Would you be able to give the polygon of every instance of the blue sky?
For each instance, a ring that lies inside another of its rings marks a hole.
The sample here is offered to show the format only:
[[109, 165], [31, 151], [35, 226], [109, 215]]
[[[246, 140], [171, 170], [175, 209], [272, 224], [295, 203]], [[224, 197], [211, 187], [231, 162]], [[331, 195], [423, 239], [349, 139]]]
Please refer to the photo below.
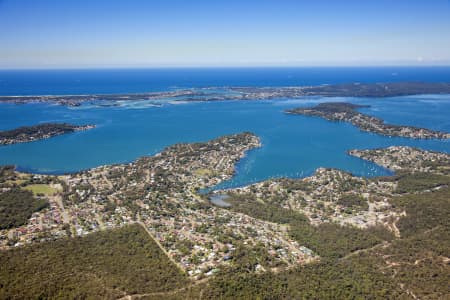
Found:
[[450, 0], [445, 0], [344, 0], [338, 1], [312, 0], [308, 1], [296, 0], [220, 1], [174, 0], [0, 0], [0, 68], [68, 68], [113, 67], [246, 66], [317, 66], [414, 65], [450, 65]]

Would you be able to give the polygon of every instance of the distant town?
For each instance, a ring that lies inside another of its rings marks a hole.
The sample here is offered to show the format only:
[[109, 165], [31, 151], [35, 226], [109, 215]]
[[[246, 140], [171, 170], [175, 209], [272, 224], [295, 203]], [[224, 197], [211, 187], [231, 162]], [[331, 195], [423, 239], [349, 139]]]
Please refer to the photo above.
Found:
[[259, 100], [286, 98], [298, 98], [310, 96], [335, 97], [391, 97], [424, 94], [450, 94], [450, 83], [412, 82], [395, 82], [393, 83], [355, 83], [312, 86], [278, 87], [210, 87], [159, 92], [118, 94], [63, 95], [4, 96], [0, 96], [0, 103], [15, 103], [19, 104], [30, 103], [46, 103], [73, 106], [78, 106], [85, 102], [102, 101], [109, 102], [102, 105], [113, 106], [119, 105], [119, 101], [159, 100], [178, 101], [196, 101]]

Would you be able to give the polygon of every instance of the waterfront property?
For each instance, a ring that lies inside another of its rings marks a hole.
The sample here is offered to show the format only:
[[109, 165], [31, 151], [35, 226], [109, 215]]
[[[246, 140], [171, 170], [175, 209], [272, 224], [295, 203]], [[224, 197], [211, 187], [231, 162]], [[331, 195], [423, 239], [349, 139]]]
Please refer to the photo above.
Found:
[[[335, 168], [347, 171], [359, 176], [389, 175], [391, 171], [369, 162], [359, 160], [346, 154], [349, 149], [379, 148], [401, 145], [446, 152], [450, 151], [449, 140], [421, 139], [382, 136], [362, 131], [353, 125], [342, 122], [331, 122], [319, 118], [283, 114], [285, 110], [301, 106], [306, 107], [326, 101], [322, 98], [306, 98], [298, 100], [288, 100], [213, 102], [179, 102], [161, 101], [162, 107], [148, 106], [145, 101], [116, 107], [103, 107], [91, 102], [75, 108], [43, 104], [0, 104], [0, 128], [4, 129], [20, 127], [25, 124], [54, 121], [81, 124], [97, 124], [97, 129], [54, 137], [49, 139], [0, 147], [0, 164], [14, 164], [21, 170], [37, 173], [63, 174], [108, 164], [128, 162], [138, 157], [157, 153], [167, 146], [180, 142], [205, 141], [222, 135], [249, 130], [261, 137], [262, 147], [252, 151], [238, 164], [236, 177], [222, 184], [220, 188], [240, 186], [274, 177], [303, 177], [311, 175], [319, 167]], [[448, 113], [450, 106], [449, 96], [423, 96], [377, 99], [348, 98], [351, 103], [371, 106], [359, 109], [362, 113], [382, 119], [389, 124], [411, 125], [449, 133]]]

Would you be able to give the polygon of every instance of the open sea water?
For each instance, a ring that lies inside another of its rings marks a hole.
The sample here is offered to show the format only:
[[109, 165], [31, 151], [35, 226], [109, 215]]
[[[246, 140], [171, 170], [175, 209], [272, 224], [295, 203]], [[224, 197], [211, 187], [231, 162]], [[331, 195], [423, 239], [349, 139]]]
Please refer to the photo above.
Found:
[[[361, 131], [350, 124], [333, 122], [314, 117], [287, 115], [284, 110], [300, 106], [308, 106], [327, 101], [343, 101], [372, 105], [360, 111], [382, 118], [388, 123], [418, 126], [450, 132], [450, 95], [422, 95], [416, 96], [385, 98], [327, 98], [279, 99], [259, 101], [179, 102], [163, 101], [161, 107], [142, 102], [130, 102], [118, 107], [103, 107], [91, 104], [84, 104], [79, 107], [68, 107], [45, 104], [0, 104], [0, 130], [46, 122], [67, 122], [77, 124], [97, 124], [95, 129], [33, 142], [0, 147], [0, 164], [14, 164], [21, 170], [41, 173], [58, 174], [77, 171], [106, 164], [128, 162], [144, 155], [151, 155], [174, 143], [205, 141], [222, 135], [250, 131], [261, 137], [263, 147], [250, 151], [238, 164], [236, 176], [231, 180], [220, 184], [220, 188], [240, 186], [274, 177], [302, 177], [311, 175], [317, 167], [339, 168], [361, 176], [389, 175], [389, 171], [371, 163], [347, 155], [346, 150], [385, 147], [392, 145], [406, 145], [439, 151], [450, 152], [450, 140], [421, 140], [387, 137]], [[427, 68], [397, 67], [381, 68], [262, 68], [240, 69], [167, 69], [135, 70], [30, 70], [0, 71], [0, 95], [84, 94], [101, 93], [128, 93], [172, 90], [181, 88], [223, 86], [288, 86], [356, 82], [426, 81], [441, 82], [450, 82], [450, 68], [444, 67]]]

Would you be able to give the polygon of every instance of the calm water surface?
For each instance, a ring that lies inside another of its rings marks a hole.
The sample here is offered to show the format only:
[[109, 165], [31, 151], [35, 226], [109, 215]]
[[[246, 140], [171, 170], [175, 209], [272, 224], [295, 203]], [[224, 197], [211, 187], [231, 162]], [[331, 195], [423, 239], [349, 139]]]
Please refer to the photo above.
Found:
[[[261, 137], [263, 147], [251, 151], [237, 166], [238, 173], [231, 182], [224, 183], [223, 187], [241, 185], [269, 178], [282, 176], [299, 177], [310, 175], [317, 167], [331, 167], [343, 169], [357, 175], [370, 176], [389, 174], [386, 170], [372, 164], [347, 155], [345, 151], [355, 148], [372, 148], [393, 145], [407, 145], [436, 150], [450, 152], [450, 142], [446, 140], [417, 140], [402, 138], [392, 138], [364, 132], [347, 123], [336, 123], [313, 117], [288, 115], [283, 113], [284, 109], [315, 104], [324, 101], [342, 101], [342, 99], [317, 99], [240, 102], [221, 102], [166, 104], [160, 107], [112, 107], [108, 108], [86, 105], [76, 108], [37, 104], [0, 106], [0, 129], [6, 129], [43, 122], [68, 122], [78, 124], [93, 123], [99, 125], [96, 129], [56, 137], [35, 142], [0, 147], [0, 164], [14, 164], [23, 170], [44, 173], [57, 173], [70, 172], [106, 164], [131, 161], [141, 156], [154, 154], [173, 143], [204, 141], [226, 134], [250, 131]], [[369, 103], [373, 106], [363, 111], [384, 118], [391, 123], [425, 126], [434, 129], [449, 131], [450, 96], [424, 96], [376, 100], [362, 99], [344, 99], [356, 103]]]
[[[311, 175], [317, 167], [330, 167], [343, 169], [357, 175], [367, 176], [388, 175], [388, 171], [378, 166], [347, 155], [345, 151], [355, 148], [373, 148], [394, 145], [409, 145], [439, 151], [450, 152], [450, 140], [417, 140], [402, 138], [393, 138], [362, 132], [350, 124], [330, 122], [319, 118], [283, 114], [284, 110], [295, 107], [313, 105], [325, 101], [346, 101], [372, 105], [361, 111], [385, 119], [388, 123], [420, 126], [450, 132], [450, 95], [424, 95], [418, 96], [377, 99], [327, 98], [309, 98], [293, 100], [280, 99], [267, 101], [186, 103], [163, 102], [159, 108], [144, 102], [135, 102], [119, 107], [101, 107], [89, 104], [74, 108], [43, 104], [30, 104], [24, 105], [0, 104], [0, 130], [46, 122], [66, 122], [78, 124], [92, 123], [98, 125], [96, 129], [56, 137], [35, 142], [0, 147], [0, 164], [15, 164], [22, 170], [35, 172], [56, 174], [81, 170], [106, 164], [128, 162], [144, 155], [151, 155], [174, 143], [205, 141], [223, 135], [248, 131], [254, 132], [261, 138], [263, 146], [249, 152], [247, 156], [237, 164], [237, 175], [230, 181], [223, 183], [220, 187], [239, 186], [273, 177], [302, 177]], [[155, 79], [155, 71], [129, 71], [132, 75], [116, 71], [104, 77], [105, 71], [73, 71], [59, 74], [34, 72], [0, 71], [0, 94], [60, 94], [104, 92], [133, 92], [149, 90], [166, 90], [174, 86], [247, 85], [271, 85], [296, 85], [304, 83], [316, 84], [353, 81], [358, 77], [363, 81], [395, 81], [388, 78], [413, 79], [436, 81], [450, 81], [450, 68], [412, 69], [403, 68], [343, 69], [318, 69], [313, 70], [301, 69], [273, 69], [264, 73], [261, 69], [243, 70], [224, 70], [221, 76], [215, 69], [201, 74], [194, 70], [179, 73], [164, 71], [159, 79]]]

